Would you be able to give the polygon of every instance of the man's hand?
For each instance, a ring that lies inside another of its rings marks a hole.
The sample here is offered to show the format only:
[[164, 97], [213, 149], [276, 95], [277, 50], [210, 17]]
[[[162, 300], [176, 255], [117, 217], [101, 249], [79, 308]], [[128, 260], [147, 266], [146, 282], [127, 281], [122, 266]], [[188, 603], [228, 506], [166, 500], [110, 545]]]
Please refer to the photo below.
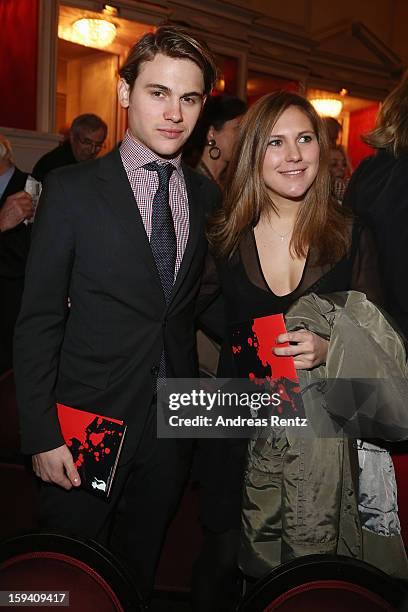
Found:
[[81, 480], [73, 462], [72, 456], [66, 444], [51, 450], [33, 455], [32, 461], [35, 474], [45, 482], [56, 484], [68, 490], [72, 488], [72, 486], [77, 487], [81, 484]]
[[276, 348], [273, 349], [274, 354], [286, 356], [290, 355], [294, 357], [294, 364], [296, 369], [311, 369], [325, 363], [327, 357], [329, 342], [325, 339], [314, 333], [307, 330], [300, 330], [295, 332], [290, 332], [278, 335], [277, 342], [281, 343], [287, 342], [296, 343], [288, 347]]
[[6, 231], [15, 227], [25, 219], [31, 218], [34, 212], [32, 200], [31, 196], [24, 191], [20, 191], [8, 197], [0, 210], [0, 231]]

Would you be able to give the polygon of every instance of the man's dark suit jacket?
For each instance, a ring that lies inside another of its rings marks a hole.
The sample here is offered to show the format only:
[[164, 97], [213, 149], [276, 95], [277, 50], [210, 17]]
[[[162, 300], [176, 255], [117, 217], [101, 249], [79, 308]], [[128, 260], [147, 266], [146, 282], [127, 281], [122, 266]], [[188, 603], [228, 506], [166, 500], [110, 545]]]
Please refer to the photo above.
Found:
[[[14, 228], [0, 234], [0, 374], [12, 366], [12, 341], [15, 323], [19, 312], [23, 290], [25, 268], [30, 242], [31, 226], [21, 223]], [[23, 190], [28, 175], [16, 168], [0, 200], [0, 209], [9, 196]]]
[[31, 174], [38, 181], [43, 182], [47, 174], [51, 171], [58, 168], [78, 163], [74, 156], [71, 145], [68, 139], [44, 155], [38, 160], [33, 169]]
[[[194, 309], [207, 248], [205, 233], [206, 215], [219, 201], [218, 188], [207, 179], [183, 165], [189, 203], [190, 227], [187, 246], [175, 283], [171, 302], [166, 305], [159, 277], [144, 226], [117, 148], [104, 158], [54, 171], [46, 180], [34, 227], [22, 308], [15, 335], [15, 368], [21, 424], [23, 453], [33, 454], [60, 446], [63, 442], [57, 421], [55, 401], [125, 420], [130, 426], [123, 457], [129, 457], [139, 437], [156, 389], [156, 379], [164, 341], [167, 360], [167, 377], [195, 377], [197, 373], [194, 320]], [[68, 294], [72, 305], [70, 311], [67, 306]]]

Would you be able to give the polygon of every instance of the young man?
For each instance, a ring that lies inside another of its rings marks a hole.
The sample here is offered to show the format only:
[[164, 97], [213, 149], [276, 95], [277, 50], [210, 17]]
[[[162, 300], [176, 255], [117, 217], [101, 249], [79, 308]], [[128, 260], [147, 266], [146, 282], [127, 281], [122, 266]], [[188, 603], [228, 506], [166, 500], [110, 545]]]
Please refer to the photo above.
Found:
[[[178, 440], [157, 440], [155, 398], [158, 376], [193, 377], [197, 375], [193, 313], [206, 251], [205, 216], [219, 199], [218, 188], [180, 163], [181, 148], [191, 133], [217, 74], [209, 49], [181, 29], [165, 26], [143, 37], [132, 50], [120, 73], [118, 92], [121, 105], [128, 110], [129, 129], [119, 149], [86, 165], [72, 166], [52, 172], [46, 182], [34, 227], [23, 305], [15, 336], [15, 366], [23, 451], [33, 455], [34, 472], [44, 481], [41, 497], [41, 524], [67, 530], [109, 543], [112, 550], [128, 562], [148, 600], [166, 528], [176, 508], [188, 469], [190, 445]], [[80, 489], [80, 478], [60, 432], [55, 402], [124, 420], [129, 427], [109, 504]]]

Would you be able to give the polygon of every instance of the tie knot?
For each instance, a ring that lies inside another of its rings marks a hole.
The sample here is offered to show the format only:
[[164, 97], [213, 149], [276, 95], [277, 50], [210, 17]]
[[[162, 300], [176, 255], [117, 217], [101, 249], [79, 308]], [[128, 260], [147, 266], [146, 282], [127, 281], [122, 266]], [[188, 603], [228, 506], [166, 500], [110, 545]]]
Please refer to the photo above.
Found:
[[150, 171], [157, 171], [159, 179], [159, 183], [168, 183], [172, 174], [176, 167], [170, 163], [160, 164], [155, 161], [147, 163], [143, 167]]

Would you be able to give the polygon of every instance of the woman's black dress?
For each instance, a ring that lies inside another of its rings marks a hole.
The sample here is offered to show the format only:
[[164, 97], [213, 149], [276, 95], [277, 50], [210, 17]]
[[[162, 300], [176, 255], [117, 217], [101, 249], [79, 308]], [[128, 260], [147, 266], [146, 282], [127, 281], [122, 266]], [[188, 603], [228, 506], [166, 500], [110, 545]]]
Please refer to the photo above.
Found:
[[[264, 278], [253, 231], [249, 232], [241, 242], [239, 249], [230, 261], [216, 263], [218, 281], [224, 299], [227, 328], [257, 317], [286, 312], [297, 299], [310, 293], [325, 294], [353, 289], [364, 292], [371, 301], [380, 305], [382, 301], [378, 277], [376, 252], [370, 231], [355, 223], [352, 229], [349, 252], [336, 263], [322, 265], [316, 263], [316, 249], [310, 248], [302, 276], [297, 288], [289, 294], [282, 296], [275, 295]], [[212, 439], [200, 441], [198, 464], [203, 491], [202, 502], [202, 521], [209, 530], [219, 533], [231, 529], [239, 529], [242, 483], [247, 441], [240, 439]], [[227, 338], [222, 348], [218, 377], [224, 378], [237, 376], [233, 356]], [[212, 282], [207, 284], [213, 288], [215, 271], [207, 271], [207, 280], [212, 277]]]

